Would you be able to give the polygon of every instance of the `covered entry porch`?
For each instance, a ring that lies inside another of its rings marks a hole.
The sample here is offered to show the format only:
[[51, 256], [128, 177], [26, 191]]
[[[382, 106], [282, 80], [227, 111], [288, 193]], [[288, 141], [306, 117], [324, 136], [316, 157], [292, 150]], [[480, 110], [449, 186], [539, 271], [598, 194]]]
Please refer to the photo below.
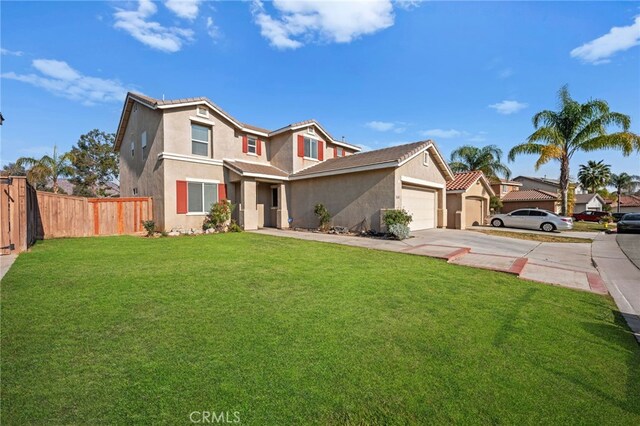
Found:
[[228, 183], [228, 197], [236, 206], [232, 216], [244, 230], [254, 230], [266, 227], [281, 228], [288, 227], [288, 177], [287, 173], [270, 165], [237, 161], [225, 161], [226, 171], [229, 175], [224, 178]]

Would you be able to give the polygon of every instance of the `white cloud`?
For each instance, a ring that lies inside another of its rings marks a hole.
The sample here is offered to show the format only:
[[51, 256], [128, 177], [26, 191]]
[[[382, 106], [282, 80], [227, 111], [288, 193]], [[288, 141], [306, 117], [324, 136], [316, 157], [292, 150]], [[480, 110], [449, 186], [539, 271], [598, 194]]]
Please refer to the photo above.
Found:
[[208, 35], [214, 40], [217, 41], [221, 36], [219, 27], [215, 24], [213, 18], [209, 17], [207, 17], [206, 26]]
[[390, 0], [380, 0], [372, 1], [362, 0], [343, 2], [320, 0], [301, 1], [297, 0], [274, 0], [273, 5], [279, 16], [275, 18], [267, 12], [261, 0], [254, 0], [252, 10], [255, 21], [260, 27], [262, 36], [268, 39], [271, 45], [279, 49], [296, 49], [309, 42], [324, 42], [348, 43], [363, 35], [371, 34], [394, 25], [393, 5]]
[[498, 76], [499, 78], [504, 79], [508, 78], [513, 75], [513, 71], [512, 68], [506, 68], [499, 71]]
[[447, 129], [449, 130], [441, 129], [432, 129], [428, 130], [424, 130], [419, 132], [420, 136], [427, 137], [444, 138], [442, 139], [450, 138], [454, 138], [467, 135], [467, 132], [461, 131], [454, 129]]
[[395, 124], [392, 122], [374, 121], [372, 121], [367, 123], [364, 125], [374, 130], [384, 132], [384, 131], [388, 131], [394, 128]]
[[517, 112], [527, 107], [527, 104], [512, 100], [504, 100], [498, 103], [489, 105], [489, 107], [495, 109], [499, 113], [505, 115], [509, 115]]
[[610, 62], [609, 58], [618, 52], [623, 51], [640, 44], [640, 16], [636, 16], [633, 24], [623, 27], [614, 27], [606, 34], [574, 49], [570, 53], [571, 57], [578, 58], [586, 62], [594, 64], [600, 64]]
[[165, 27], [158, 22], [148, 21], [146, 20], [157, 12], [157, 6], [149, 0], [139, 0], [138, 7], [136, 10], [126, 10], [118, 8], [114, 15], [116, 20], [114, 27], [125, 31], [142, 43], [152, 48], [167, 52], [177, 52], [182, 48], [183, 44], [193, 40], [193, 30], [174, 27]]
[[51, 59], [37, 59], [32, 62], [33, 67], [41, 74], [18, 74], [11, 72], [1, 74], [2, 78], [24, 82], [44, 89], [58, 96], [81, 102], [87, 105], [106, 102], [123, 102], [127, 89], [117, 80], [86, 76], [74, 69], [65, 62]]
[[420, 6], [421, 1], [419, 0], [394, 0], [394, 4], [400, 8], [406, 10], [411, 10], [416, 8]]
[[0, 48], [0, 54], [3, 55], [18, 56], [22, 56], [24, 52], [20, 51], [12, 51], [4, 48]]
[[198, 15], [199, 11], [199, 5], [202, 0], [166, 0], [165, 6], [173, 12], [179, 17], [191, 20], [195, 19]]

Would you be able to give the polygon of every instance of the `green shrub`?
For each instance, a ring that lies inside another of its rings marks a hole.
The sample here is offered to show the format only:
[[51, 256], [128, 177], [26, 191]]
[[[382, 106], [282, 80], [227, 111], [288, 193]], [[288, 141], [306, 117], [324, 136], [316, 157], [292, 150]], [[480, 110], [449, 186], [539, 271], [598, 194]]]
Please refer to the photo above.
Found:
[[241, 226], [237, 224], [235, 220], [231, 220], [231, 222], [228, 228], [228, 232], [243, 232], [243, 230]]
[[499, 212], [502, 207], [503, 207], [503, 203], [499, 196], [492, 196], [490, 199], [490, 209], [494, 211], [495, 212]]
[[319, 218], [320, 222], [320, 230], [327, 230], [329, 225], [331, 221], [332, 216], [331, 215], [323, 204], [320, 203], [315, 205], [314, 211], [315, 215]]
[[219, 232], [224, 231], [225, 225], [230, 221], [232, 213], [235, 207], [229, 200], [220, 200], [212, 206], [210, 212], [208, 213], [203, 225], [204, 230], [210, 229], [212, 228]]
[[388, 210], [384, 213], [383, 220], [388, 230], [390, 230], [391, 225], [396, 224], [401, 224], [407, 226], [411, 223], [412, 217], [407, 211], [403, 209], [397, 210]]
[[145, 220], [147, 221], [142, 221], [142, 224], [144, 228], [147, 233], [146, 236], [149, 237], [153, 236], [155, 234], [156, 228], [155, 221], [151, 220]]
[[390, 234], [395, 238], [399, 240], [403, 240], [409, 237], [410, 231], [409, 227], [407, 225], [399, 223], [394, 223], [390, 225], [388, 229]]

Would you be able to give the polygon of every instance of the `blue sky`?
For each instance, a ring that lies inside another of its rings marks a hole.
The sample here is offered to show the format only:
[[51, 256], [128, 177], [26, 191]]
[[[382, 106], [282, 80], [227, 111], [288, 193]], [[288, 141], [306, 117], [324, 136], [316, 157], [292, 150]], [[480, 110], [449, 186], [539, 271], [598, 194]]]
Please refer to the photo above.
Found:
[[[435, 139], [446, 157], [458, 146], [496, 144], [506, 152], [533, 132], [531, 116], [539, 110], [556, 108], [556, 91], [567, 82], [574, 97], [582, 102], [592, 97], [606, 99], [613, 110], [632, 116], [632, 131], [640, 134], [640, 11], [637, 3], [575, 2], [360, 2], [278, 1], [273, 3], [169, 0], [165, 2], [1, 2], [0, 108], [6, 120], [1, 130], [3, 164], [24, 155], [41, 156], [55, 144], [67, 151], [81, 135], [94, 128], [115, 132], [127, 89], [156, 97], [177, 98], [205, 95], [242, 121], [273, 129], [308, 118], [318, 119], [335, 137], [372, 149], [429, 138]], [[637, 154], [624, 158], [617, 151], [577, 154], [572, 161], [572, 176], [586, 159], [605, 160], [616, 173], [625, 171], [640, 175], [640, 160]], [[550, 164], [534, 172], [534, 157], [521, 157], [509, 165], [514, 174], [558, 176], [558, 164]]]

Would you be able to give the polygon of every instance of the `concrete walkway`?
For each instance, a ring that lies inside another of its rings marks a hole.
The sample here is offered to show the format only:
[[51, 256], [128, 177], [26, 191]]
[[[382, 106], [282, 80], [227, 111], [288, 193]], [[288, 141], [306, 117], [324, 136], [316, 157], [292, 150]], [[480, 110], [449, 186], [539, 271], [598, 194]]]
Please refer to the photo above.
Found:
[[261, 234], [348, 245], [352, 246], [440, 258], [450, 263], [510, 273], [524, 279], [562, 286], [606, 295], [607, 290], [591, 260], [591, 244], [581, 243], [543, 243], [458, 230], [435, 229], [413, 232], [412, 238], [401, 241], [286, 230], [264, 229], [255, 232]]
[[640, 271], [623, 252], [616, 241], [616, 235], [601, 234], [593, 243], [593, 259], [610, 293], [614, 299], [621, 313], [634, 333], [640, 343]]
[[0, 280], [1, 280], [11, 267], [13, 264], [18, 255], [16, 254], [11, 254], [9, 255], [4, 255], [0, 256]]

